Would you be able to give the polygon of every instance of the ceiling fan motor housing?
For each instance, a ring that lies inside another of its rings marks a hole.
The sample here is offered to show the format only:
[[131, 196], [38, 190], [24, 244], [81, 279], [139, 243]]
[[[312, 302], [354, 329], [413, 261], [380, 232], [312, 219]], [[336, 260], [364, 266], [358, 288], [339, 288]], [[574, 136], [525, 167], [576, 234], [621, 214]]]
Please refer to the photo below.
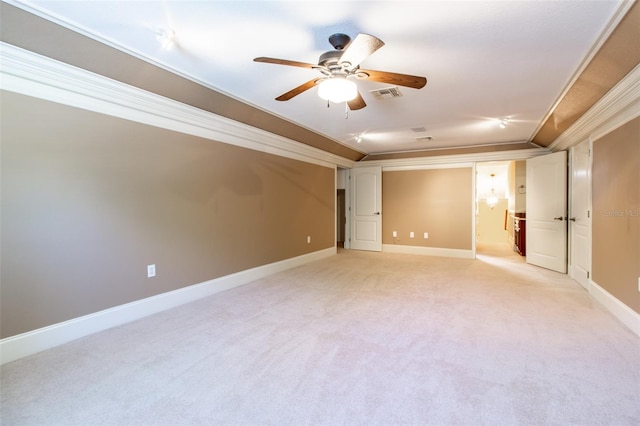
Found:
[[329, 51], [322, 54], [319, 58], [318, 65], [323, 66], [330, 68], [339, 64], [341, 56], [342, 56], [342, 52], [337, 50]]
[[341, 62], [341, 58], [344, 53], [343, 49], [351, 43], [351, 39], [347, 34], [337, 33], [329, 36], [329, 41], [335, 50], [328, 51], [322, 54], [319, 58], [318, 65], [327, 68], [332, 73], [336, 71], [343, 71], [350, 66], [350, 64]]
[[337, 33], [330, 36], [329, 39], [330, 44], [337, 50], [342, 50], [348, 45], [351, 40], [351, 39], [348, 35], [340, 33]]

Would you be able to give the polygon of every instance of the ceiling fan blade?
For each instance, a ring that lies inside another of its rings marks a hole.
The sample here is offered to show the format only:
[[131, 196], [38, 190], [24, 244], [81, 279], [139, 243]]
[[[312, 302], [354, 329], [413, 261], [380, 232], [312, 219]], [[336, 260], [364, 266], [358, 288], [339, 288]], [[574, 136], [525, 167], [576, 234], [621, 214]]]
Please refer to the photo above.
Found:
[[[361, 78], [384, 83], [403, 86], [412, 88], [419, 89], [425, 86], [428, 80], [424, 77], [379, 71], [359, 69], [356, 74]], [[364, 78], [362, 73], [368, 75]]]
[[366, 107], [366, 104], [360, 93], [358, 92], [357, 97], [352, 100], [348, 101], [348, 106], [350, 110], [358, 110], [363, 108]]
[[384, 45], [383, 41], [371, 35], [360, 33], [356, 37], [349, 45], [347, 45], [340, 59], [340, 62], [347, 62], [351, 64], [350, 69], [357, 67], [362, 61]]
[[253, 60], [256, 62], [270, 63], [275, 64], [293, 66], [311, 69], [317, 68], [317, 65], [295, 61], [274, 58], [264, 57], [258, 57]]
[[276, 100], [281, 101], [286, 101], [296, 96], [313, 87], [320, 82], [323, 78], [317, 78], [306, 82], [299, 86], [283, 94], [276, 98]]

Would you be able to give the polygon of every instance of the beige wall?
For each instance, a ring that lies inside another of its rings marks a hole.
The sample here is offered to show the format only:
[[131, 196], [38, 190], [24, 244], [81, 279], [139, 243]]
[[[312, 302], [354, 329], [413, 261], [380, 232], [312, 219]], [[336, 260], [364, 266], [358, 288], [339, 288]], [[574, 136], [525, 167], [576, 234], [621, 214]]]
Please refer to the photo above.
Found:
[[[266, 264], [335, 246], [335, 173], [333, 169], [245, 149], [3, 91], [2, 98], [1, 180], [2, 184], [1, 247], [1, 337], [7, 337], [100, 310]], [[157, 265], [157, 277], [149, 279], [145, 276], [148, 263]]]
[[640, 118], [637, 118], [594, 142], [593, 163], [593, 210], [592, 233], [593, 281], [602, 287], [636, 312], [640, 313], [640, 293], [638, 289], [638, 279], [640, 275]]
[[[473, 195], [472, 168], [460, 168], [400, 171], [386, 171], [382, 172], [383, 196], [382, 202], [383, 218], [383, 244], [389, 244], [471, 250], [472, 246]], [[398, 231], [398, 238], [392, 238], [393, 230]], [[422, 238], [424, 231], [429, 233], [429, 239]], [[413, 231], [416, 238], [410, 239], [408, 234]]]

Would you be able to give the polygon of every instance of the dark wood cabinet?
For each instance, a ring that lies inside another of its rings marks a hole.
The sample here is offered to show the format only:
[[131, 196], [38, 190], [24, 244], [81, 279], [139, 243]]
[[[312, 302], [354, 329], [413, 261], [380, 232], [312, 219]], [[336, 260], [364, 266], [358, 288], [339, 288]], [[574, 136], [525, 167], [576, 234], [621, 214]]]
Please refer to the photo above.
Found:
[[526, 254], [526, 213], [515, 213], [514, 218], [514, 251], [518, 252], [520, 255], [525, 256]]

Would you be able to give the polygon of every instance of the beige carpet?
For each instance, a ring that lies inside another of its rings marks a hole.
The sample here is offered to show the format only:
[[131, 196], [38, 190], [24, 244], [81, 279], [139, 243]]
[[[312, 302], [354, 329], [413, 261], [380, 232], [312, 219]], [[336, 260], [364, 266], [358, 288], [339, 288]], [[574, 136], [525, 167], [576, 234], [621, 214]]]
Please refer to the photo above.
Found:
[[517, 255], [492, 245], [471, 260], [341, 250], [336, 256], [263, 279], [254, 283], [2, 366], [1, 416], [3, 425], [189, 425], [196, 424], [389, 425], [412, 424], [508, 425], [515, 424], [640, 425], [640, 339], [591, 299], [585, 290], [565, 276], [528, 265]]

